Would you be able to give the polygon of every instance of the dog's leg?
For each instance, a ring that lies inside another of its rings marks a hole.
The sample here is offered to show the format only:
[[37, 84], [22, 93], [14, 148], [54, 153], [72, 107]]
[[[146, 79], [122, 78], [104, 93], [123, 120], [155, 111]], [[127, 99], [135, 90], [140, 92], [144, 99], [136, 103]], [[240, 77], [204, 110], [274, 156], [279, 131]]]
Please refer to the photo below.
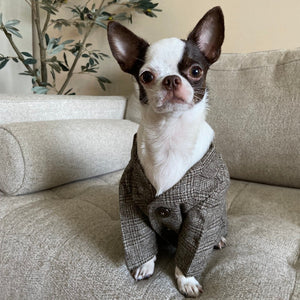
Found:
[[136, 281], [147, 279], [153, 275], [155, 266], [156, 256], [153, 257], [153, 258], [139, 267], [130, 272], [132, 273], [131, 274]]
[[185, 277], [179, 268], [176, 265], [175, 272], [175, 278], [176, 276], [179, 291], [185, 296], [188, 297], [196, 297], [200, 295], [203, 291], [202, 287], [199, 283], [195, 278], [196, 277]]

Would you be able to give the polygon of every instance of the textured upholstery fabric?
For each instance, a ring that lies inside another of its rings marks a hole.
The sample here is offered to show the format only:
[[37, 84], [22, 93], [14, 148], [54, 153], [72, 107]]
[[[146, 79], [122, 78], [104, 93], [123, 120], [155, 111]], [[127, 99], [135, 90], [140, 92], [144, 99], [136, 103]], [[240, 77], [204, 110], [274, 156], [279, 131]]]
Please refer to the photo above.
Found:
[[126, 120], [62, 120], [55, 121], [12, 123], [0, 127], [0, 191], [9, 194], [23, 194], [41, 190], [73, 181], [103, 174], [124, 168], [128, 162], [131, 145], [130, 137], [137, 131], [137, 124]]
[[[77, 182], [30, 195], [12, 196], [0, 196], [0, 285], [1, 299], [79, 299], [121, 299], [176, 300], [185, 298], [177, 291], [174, 277], [174, 256], [163, 249], [159, 254], [154, 275], [146, 281], [134, 282], [125, 265], [118, 209], [118, 184], [122, 171], [91, 179]], [[232, 180], [227, 199], [230, 206], [228, 210], [229, 231], [227, 239], [228, 243], [226, 249], [214, 251], [209, 263], [200, 280], [205, 290], [199, 299], [210, 300], [215, 299], [296, 300], [295, 280], [296, 276], [295, 264], [299, 253], [299, 207], [300, 190], [296, 189], [277, 187]]]
[[[207, 116], [208, 122], [216, 132], [215, 144], [228, 165], [231, 177], [239, 179], [272, 184], [283, 186], [300, 187], [300, 157], [299, 153], [300, 133], [300, 48], [293, 50], [270, 51], [246, 54], [222, 54], [218, 62], [212, 65], [208, 73], [207, 82], [209, 94], [209, 110]], [[136, 92], [130, 97], [125, 117], [138, 123], [141, 118], [140, 105]]]
[[285, 186], [300, 187], [300, 157], [299, 153], [300, 135], [300, 48], [295, 50], [275, 51], [244, 54], [223, 54], [218, 62], [212, 66], [208, 74], [208, 80], [210, 107], [208, 115], [208, 121], [216, 132], [216, 144], [228, 165], [231, 176], [240, 179]]
[[125, 97], [117, 96], [68, 96], [46, 95], [40, 95], [39, 94], [22, 96], [18, 95], [0, 95], [0, 124], [4, 124], [8, 123], [17, 122], [43, 121], [50, 120], [75, 119], [123, 119], [125, 112], [126, 103], [127, 101]]

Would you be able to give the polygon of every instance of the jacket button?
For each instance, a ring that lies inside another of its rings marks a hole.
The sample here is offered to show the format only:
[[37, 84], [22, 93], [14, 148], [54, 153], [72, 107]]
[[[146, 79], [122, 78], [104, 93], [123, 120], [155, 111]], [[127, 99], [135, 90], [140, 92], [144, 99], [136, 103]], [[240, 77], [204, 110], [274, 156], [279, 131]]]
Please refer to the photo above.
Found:
[[163, 207], [158, 207], [156, 210], [156, 212], [160, 217], [165, 218], [169, 217], [171, 213], [171, 210], [167, 208]]

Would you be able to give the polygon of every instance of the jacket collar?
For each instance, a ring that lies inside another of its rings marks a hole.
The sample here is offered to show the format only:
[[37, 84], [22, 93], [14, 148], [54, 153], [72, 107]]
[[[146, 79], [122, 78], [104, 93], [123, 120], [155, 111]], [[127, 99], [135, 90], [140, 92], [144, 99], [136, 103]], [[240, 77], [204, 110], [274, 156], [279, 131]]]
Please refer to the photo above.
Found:
[[133, 145], [131, 153], [131, 159], [133, 160], [135, 168], [135, 177], [138, 178], [140, 183], [153, 201], [160, 203], [172, 205], [177, 204], [184, 203], [193, 205], [195, 201], [195, 192], [197, 195], [198, 202], [200, 198], [207, 198], [207, 197], [211, 191], [211, 182], [218, 170], [218, 156], [213, 142], [204, 156], [194, 165], [189, 169], [179, 182], [159, 196], [155, 196], [156, 190], [147, 178], [145, 174], [137, 153], [137, 134], [134, 135]]

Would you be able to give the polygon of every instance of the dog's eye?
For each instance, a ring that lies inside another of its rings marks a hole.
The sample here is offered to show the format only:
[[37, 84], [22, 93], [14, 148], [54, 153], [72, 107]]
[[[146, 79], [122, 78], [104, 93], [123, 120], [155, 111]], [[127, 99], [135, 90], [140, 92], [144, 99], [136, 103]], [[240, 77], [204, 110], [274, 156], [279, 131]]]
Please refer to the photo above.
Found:
[[154, 76], [150, 71], [147, 71], [143, 72], [140, 76], [140, 80], [141, 78], [142, 83], [146, 84], [152, 82], [154, 80]]
[[189, 76], [193, 79], [200, 79], [200, 76], [201, 78], [203, 71], [202, 73], [202, 69], [199, 66], [195, 65], [196, 66], [192, 66], [189, 71]]

